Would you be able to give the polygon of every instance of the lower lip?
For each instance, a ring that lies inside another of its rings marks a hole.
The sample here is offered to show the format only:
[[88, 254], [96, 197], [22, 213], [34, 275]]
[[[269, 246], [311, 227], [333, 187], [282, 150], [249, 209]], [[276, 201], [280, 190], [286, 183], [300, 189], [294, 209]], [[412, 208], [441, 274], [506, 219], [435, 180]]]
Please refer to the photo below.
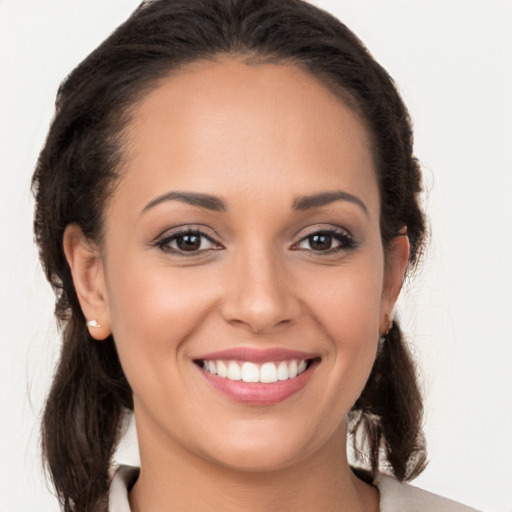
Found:
[[283, 381], [278, 381], [274, 383], [247, 383], [240, 380], [236, 381], [210, 373], [199, 367], [198, 368], [201, 372], [207, 381], [213, 388], [229, 398], [237, 402], [249, 405], [270, 405], [279, 403], [287, 399], [304, 388], [312, 374], [318, 363], [313, 361], [306, 370], [297, 377]]

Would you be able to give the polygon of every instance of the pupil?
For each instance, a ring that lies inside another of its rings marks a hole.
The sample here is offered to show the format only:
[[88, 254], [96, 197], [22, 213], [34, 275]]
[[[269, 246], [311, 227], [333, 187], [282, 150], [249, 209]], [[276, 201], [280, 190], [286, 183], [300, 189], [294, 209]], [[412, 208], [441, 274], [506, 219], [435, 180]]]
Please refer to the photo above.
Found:
[[312, 249], [317, 250], [325, 250], [331, 248], [332, 238], [331, 236], [324, 234], [317, 234], [310, 237], [310, 245]]
[[199, 235], [195, 234], [189, 234], [178, 237], [176, 242], [179, 249], [185, 251], [193, 251], [199, 249], [201, 244], [201, 239]]

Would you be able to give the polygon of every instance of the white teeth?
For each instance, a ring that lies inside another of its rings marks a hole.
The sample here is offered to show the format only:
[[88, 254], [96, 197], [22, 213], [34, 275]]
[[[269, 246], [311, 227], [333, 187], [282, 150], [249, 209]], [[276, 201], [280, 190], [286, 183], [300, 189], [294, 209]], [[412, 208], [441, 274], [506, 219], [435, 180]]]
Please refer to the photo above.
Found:
[[217, 361], [217, 365], [216, 363], [217, 369], [217, 374], [221, 377], [226, 378], [228, 373], [228, 369], [224, 362], [222, 361]]
[[259, 382], [259, 370], [257, 365], [253, 363], [249, 362], [244, 362], [242, 366], [241, 375], [243, 382]]
[[290, 363], [288, 371], [289, 373], [289, 378], [294, 378], [296, 377], [298, 373], [298, 369], [297, 362], [296, 360], [292, 360]]
[[272, 361], [267, 363], [264, 363], [261, 367], [260, 372], [260, 376], [259, 381], [263, 383], [269, 383], [276, 382], [278, 379], [277, 370], [275, 365]]
[[236, 380], [241, 380], [242, 377], [241, 372], [240, 366], [235, 362], [234, 361], [230, 361], [228, 365], [227, 377], [228, 379], [238, 381]]
[[280, 362], [278, 367], [277, 370], [277, 376], [279, 381], [287, 380], [289, 379], [289, 375], [287, 363], [285, 361], [281, 361], [283, 362]]
[[247, 361], [240, 365], [237, 361], [208, 360], [204, 360], [201, 365], [205, 371], [223, 378], [227, 378], [231, 380], [237, 381], [241, 380], [248, 383], [273, 383], [279, 381], [283, 381], [294, 378], [303, 373], [307, 368], [307, 360], [296, 360], [282, 361], [278, 363], [270, 362], [264, 363], [260, 366], [252, 362]]

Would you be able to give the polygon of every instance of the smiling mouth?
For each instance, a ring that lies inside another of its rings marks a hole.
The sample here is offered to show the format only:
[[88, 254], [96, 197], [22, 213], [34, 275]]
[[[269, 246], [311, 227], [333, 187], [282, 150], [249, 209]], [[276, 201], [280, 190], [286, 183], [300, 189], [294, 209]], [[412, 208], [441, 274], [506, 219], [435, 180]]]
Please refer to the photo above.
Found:
[[319, 357], [309, 359], [296, 359], [258, 363], [247, 361], [225, 360], [210, 360], [202, 359], [194, 361], [206, 372], [231, 381], [241, 381], [245, 383], [259, 383], [270, 384], [295, 379], [309, 369], [314, 362], [319, 361]]

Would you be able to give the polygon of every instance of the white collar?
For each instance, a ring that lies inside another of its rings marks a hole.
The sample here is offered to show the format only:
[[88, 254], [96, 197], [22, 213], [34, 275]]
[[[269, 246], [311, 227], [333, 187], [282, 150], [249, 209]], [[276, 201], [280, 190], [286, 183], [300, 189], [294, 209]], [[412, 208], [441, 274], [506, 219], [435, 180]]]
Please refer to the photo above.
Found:
[[[479, 512], [473, 509], [405, 483], [401, 483], [393, 477], [380, 473], [373, 482], [380, 492], [380, 512]], [[117, 470], [111, 484], [109, 495], [109, 512], [130, 512], [128, 496], [129, 490], [138, 477], [139, 468], [128, 466], [120, 466]]]

